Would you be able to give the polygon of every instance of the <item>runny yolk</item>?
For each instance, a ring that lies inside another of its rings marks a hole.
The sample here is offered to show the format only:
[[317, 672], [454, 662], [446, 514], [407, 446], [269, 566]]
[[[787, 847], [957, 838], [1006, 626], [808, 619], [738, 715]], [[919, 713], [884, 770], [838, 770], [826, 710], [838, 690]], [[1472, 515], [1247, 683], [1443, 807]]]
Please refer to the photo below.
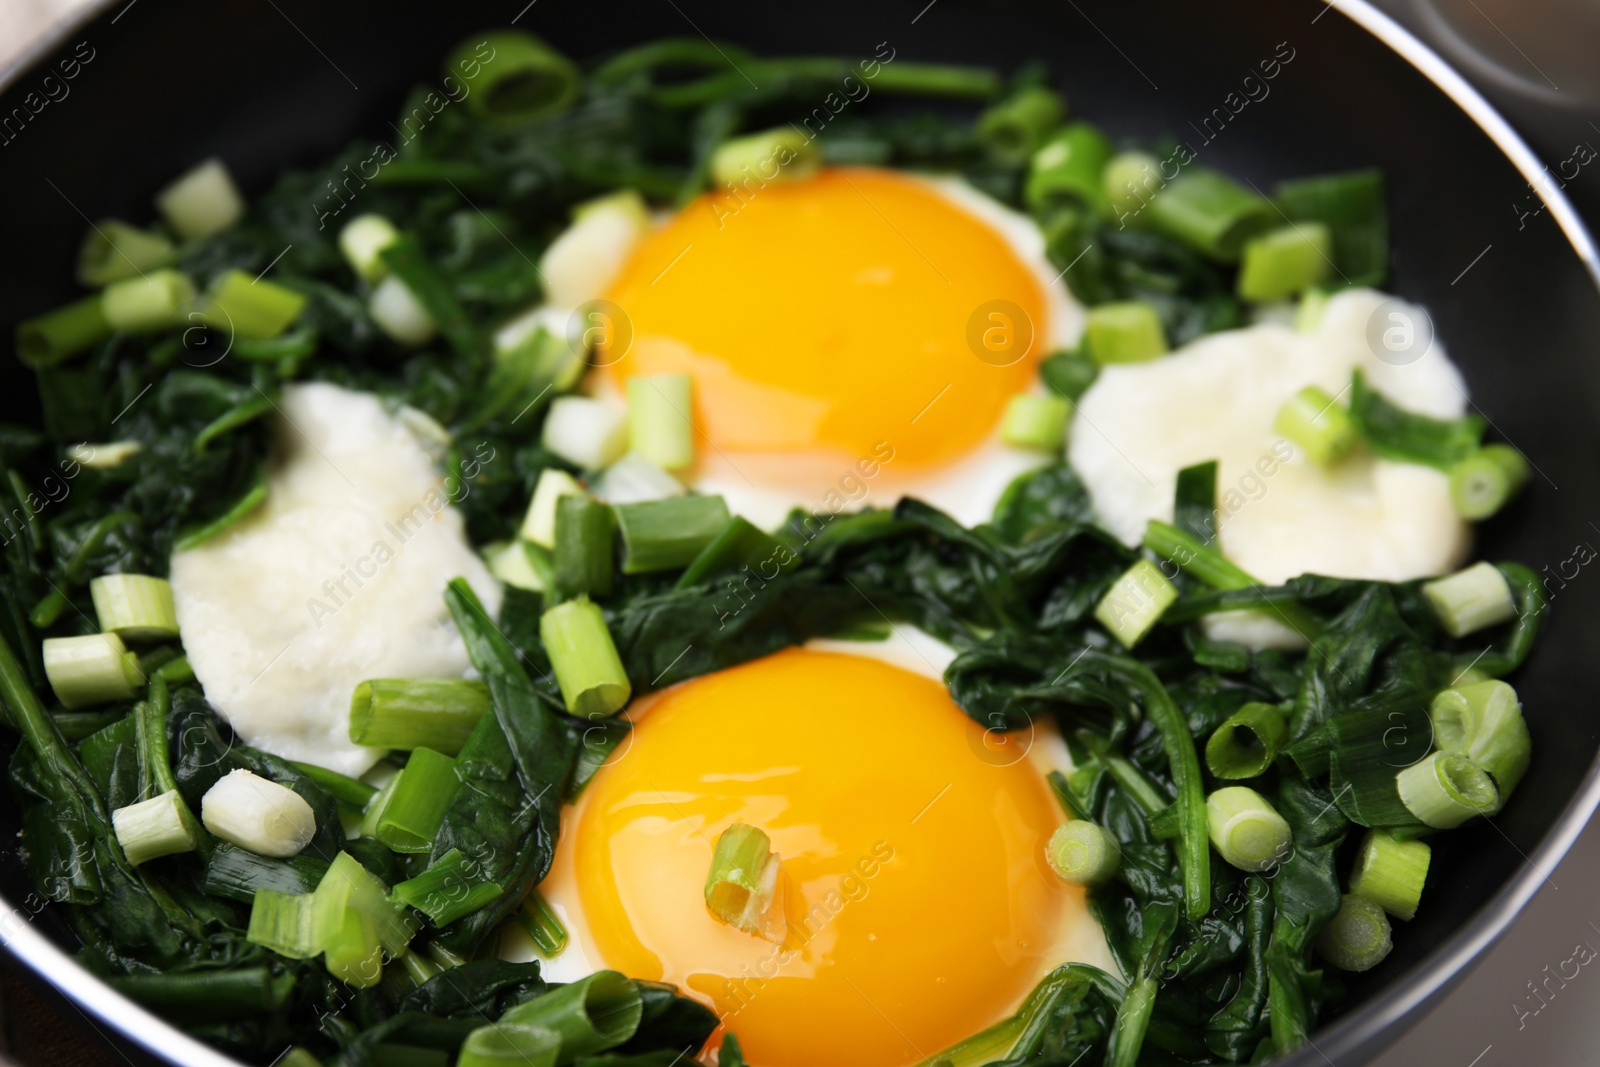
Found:
[[[1061, 961], [1063, 933], [1089, 924], [1081, 893], [1048, 872], [1044, 844], [1062, 818], [1040, 773], [1028, 759], [997, 767], [974, 724], [959, 712], [941, 684], [874, 659], [793, 649], [669, 689], [644, 713], [631, 738], [595, 777], [566, 828], [563, 861], [573, 863], [582, 910], [603, 964], [634, 977], [671, 982], [712, 1006], [757, 1067], [824, 1064], [887, 1067], [915, 1063], [1005, 1017], [1048, 970]], [[716, 838], [736, 820], [764, 829], [781, 857], [786, 933], [780, 944], [765, 941], [716, 920], [705, 907], [704, 886]]]
[[1028, 387], [1047, 334], [1045, 291], [999, 232], [924, 182], [891, 171], [839, 167], [793, 183], [749, 184], [700, 197], [642, 241], [607, 295], [626, 317], [599, 356], [618, 385], [629, 376], [687, 372], [693, 376], [697, 422], [716, 459], [744, 457], [789, 475], [869, 458], [881, 442], [894, 450], [896, 471], [935, 469], [967, 453], [995, 430], [1008, 397]]

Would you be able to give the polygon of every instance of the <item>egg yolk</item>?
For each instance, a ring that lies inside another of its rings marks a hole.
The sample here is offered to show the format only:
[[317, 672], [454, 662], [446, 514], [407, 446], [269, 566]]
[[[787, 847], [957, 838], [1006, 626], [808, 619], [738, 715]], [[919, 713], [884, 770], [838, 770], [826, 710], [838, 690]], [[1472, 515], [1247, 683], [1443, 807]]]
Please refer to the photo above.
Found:
[[[633, 977], [671, 982], [712, 1006], [759, 1067], [826, 1064], [883, 1067], [915, 1063], [1007, 1016], [1060, 957], [1062, 930], [1088, 924], [1082, 893], [1050, 874], [1043, 857], [1047, 840], [1062, 818], [1039, 771], [1026, 759], [1002, 767], [984, 757], [983, 738], [937, 682], [876, 660], [834, 653], [793, 649], [669, 689], [646, 709], [631, 738], [595, 776], [563, 834], [563, 861], [575, 865], [578, 898], [603, 963]], [[779, 944], [747, 934], [711, 916], [703, 891], [717, 837], [737, 820], [765, 830], [783, 861], [780, 882], [787, 931]]]
[[1047, 331], [1045, 294], [1038, 280], [999, 232], [922, 181], [889, 171], [838, 167], [801, 181], [761, 185], [757, 179], [703, 196], [642, 240], [607, 295], [622, 312], [621, 325], [601, 341], [600, 359], [618, 384], [630, 376], [688, 372], [694, 380], [696, 419], [714, 458], [767, 464], [779, 475], [837, 468], [892, 449], [896, 471], [935, 469], [963, 455], [992, 433], [1010, 396], [1028, 387]]

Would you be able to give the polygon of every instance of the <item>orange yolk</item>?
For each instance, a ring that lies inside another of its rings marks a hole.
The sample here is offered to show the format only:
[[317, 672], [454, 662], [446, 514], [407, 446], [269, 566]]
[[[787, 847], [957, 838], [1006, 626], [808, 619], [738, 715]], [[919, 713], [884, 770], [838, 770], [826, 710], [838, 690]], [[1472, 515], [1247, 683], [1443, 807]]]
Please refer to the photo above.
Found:
[[[984, 758], [983, 738], [937, 682], [873, 659], [793, 649], [668, 689], [647, 708], [631, 738], [593, 780], [569, 821], [557, 863], [575, 868], [578, 897], [603, 964], [637, 978], [669, 981], [712, 1006], [758, 1067], [828, 1064], [885, 1067], [914, 1063], [1006, 1017], [1049, 969], [1062, 961], [1062, 932], [1090, 924], [1081, 893], [1050, 874], [1043, 857], [1047, 839], [1062, 819], [1039, 771], [1026, 759], [1001, 767]], [[704, 886], [716, 838], [736, 820], [764, 829], [782, 860], [781, 886], [788, 931], [780, 944], [765, 941], [716, 920], [705, 907]]]
[[896, 471], [935, 469], [967, 453], [995, 429], [1008, 397], [1028, 387], [1048, 330], [1044, 290], [1000, 233], [923, 182], [891, 171], [838, 167], [799, 182], [748, 185], [703, 196], [643, 239], [607, 295], [627, 316], [600, 357], [618, 385], [629, 376], [687, 372], [693, 377], [697, 425], [718, 457], [792, 475], [873, 456], [882, 442], [894, 450]]

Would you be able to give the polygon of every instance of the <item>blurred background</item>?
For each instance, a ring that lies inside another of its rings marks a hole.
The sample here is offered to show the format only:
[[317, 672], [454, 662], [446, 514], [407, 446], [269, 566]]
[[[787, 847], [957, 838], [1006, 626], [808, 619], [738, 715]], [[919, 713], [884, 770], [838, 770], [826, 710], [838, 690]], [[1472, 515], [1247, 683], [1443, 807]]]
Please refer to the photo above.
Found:
[[[1559, 1065], [1600, 1063], [1600, 827], [1590, 827], [1558, 868], [1540, 872], [1546, 884], [1500, 943], [1414, 1029], [1376, 1061], [1377, 1067], [1489, 1067], [1535, 1063]], [[1584, 216], [1592, 232], [1600, 232], [1600, 168], [1581, 165], [1600, 154], [1600, 0], [1372, 0], [1378, 6], [1426, 41], [1481, 90], [1532, 146], [1547, 168], [1547, 188], [1563, 188]], [[132, 1067], [148, 1061], [108, 1041], [81, 1013], [24, 975], [0, 971], [0, 1063], [28, 1067]], [[0, 69], [26, 52], [34, 40], [91, 0], [0, 0]], [[1575, 701], [1572, 713], [1587, 714], [1587, 701]]]

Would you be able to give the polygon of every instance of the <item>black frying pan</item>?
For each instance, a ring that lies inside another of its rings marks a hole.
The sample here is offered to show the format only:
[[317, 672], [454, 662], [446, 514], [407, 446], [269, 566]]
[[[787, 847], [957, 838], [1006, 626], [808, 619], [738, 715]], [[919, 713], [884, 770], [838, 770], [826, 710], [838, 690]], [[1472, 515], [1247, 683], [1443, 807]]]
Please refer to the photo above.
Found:
[[[1390, 184], [1394, 255], [1391, 289], [1430, 308], [1439, 335], [1467, 376], [1477, 406], [1541, 471], [1520, 503], [1481, 528], [1481, 553], [1548, 569], [1555, 596], [1548, 634], [1518, 682], [1536, 744], [1532, 771], [1503, 815], [1440, 839], [1425, 908], [1397, 933], [1394, 955], [1374, 973], [1354, 979], [1350, 998], [1293, 1063], [1363, 1063], [1464, 972], [1538, 887], [1600, 801], [1594, 766], [1599, 739], [1600, 570], [1572, 572], [1573, 545], [1600, 539], [1600, 263], [1569, 205], [1553, 192], [1544, 208], [1529, 186], [1539, 164], [1482, 101], [1432, 54], [1360, 0], [1328, 9], [1318, 0], [1235, 0], [1221, 4], [934, 0], [817, 0], [795, 7], [683, 0], [622, 4], [577, 0], [455, 0], [447, 5], [391, 0], [115, 0], [59, 34], [6, 77], [0, 101], [0, 196], [7, 238], [0, 245], [0, 337], [19, 320], [72, 298], [72, 258], [87, 217], [145, 218], [153, 191], [205, 155], [222, 156], [250, 194], [264, 189], [280, 168], [325, 158], [359, 133], [381, 135], [404, 89], [434, 75], [443, 50], [470, 31], [516, 21], [580, 58], [661, 36], [706, 33], [762, 52], [868, 54], [883, 40], [909, 59], [1014, 66], [1033, 57], [1047, 60], [1076, 111], [1117, 134], [1189, 138], [1206, 163], [1265, 185], [1280, 178], [1364, 165], [1382, 166]], [[58, 989], [135, 1058], [137, 1040], [162, 1057], [146, 1062], [223, 1063], [77, 970], [50, 945], [72, 945], [47, 912], [34, 915], [22, 866], [10, 855], [0, 867], [0, 891], [15, 906], [0, 926], [9, 953]], [[0, 361], [0, 418], [30, 422], [37, 405], [30, 373]], [[1246, 75], [1290, 52], [1270, 91], [1232, 114]], [[16, 814], [0, 799], [0, 828], [11, 841]]]

